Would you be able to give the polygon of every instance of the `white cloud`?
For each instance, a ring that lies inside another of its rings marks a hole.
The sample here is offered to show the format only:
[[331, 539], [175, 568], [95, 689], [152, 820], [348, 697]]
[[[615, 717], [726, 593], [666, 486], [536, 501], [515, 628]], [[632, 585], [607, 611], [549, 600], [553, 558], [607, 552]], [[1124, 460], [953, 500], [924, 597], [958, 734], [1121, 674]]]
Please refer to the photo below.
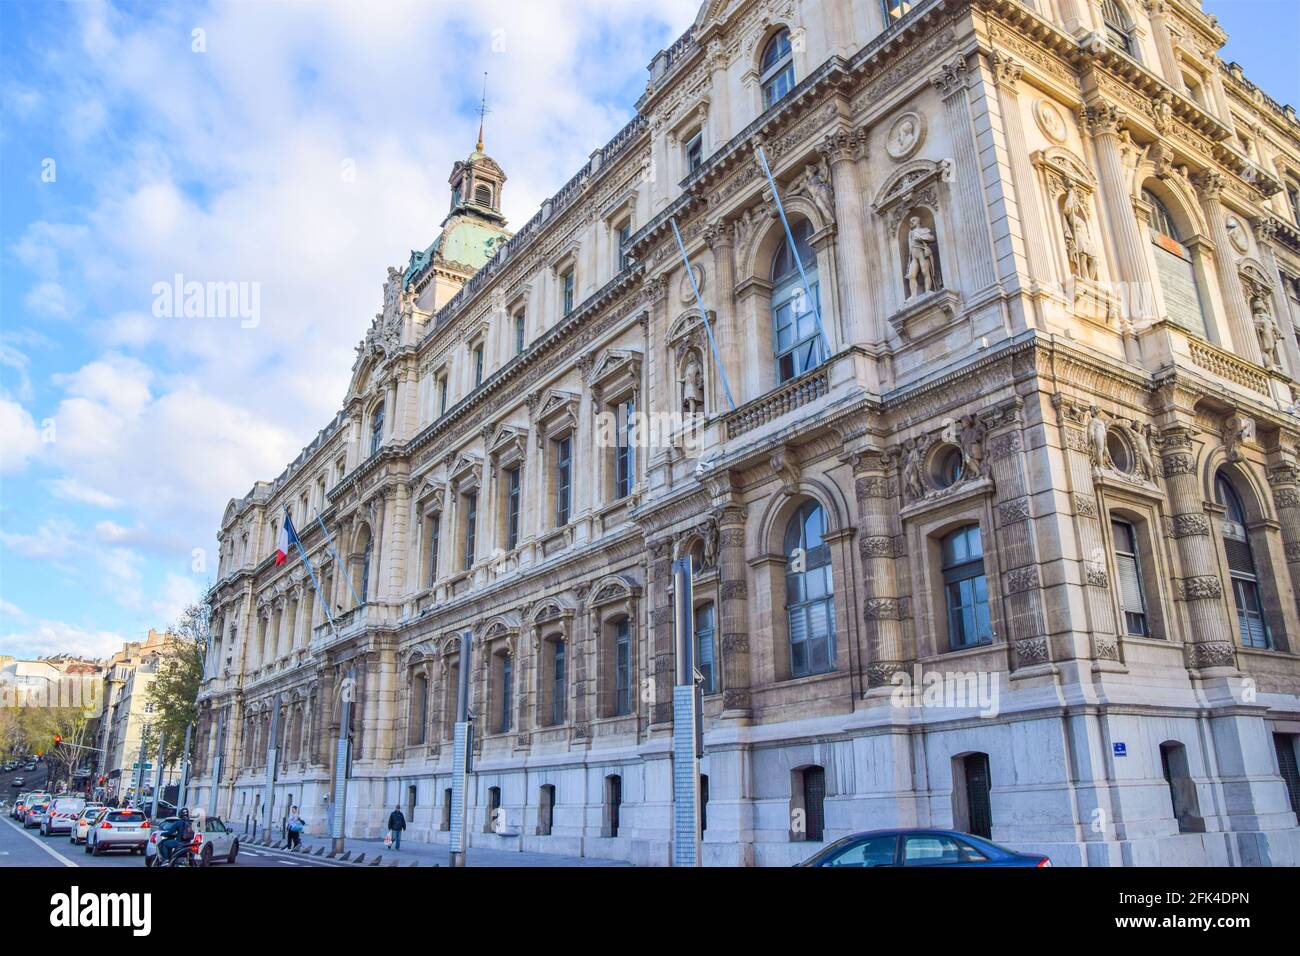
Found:
[[73, 478], [61, 478], [49, 483], [50, 489], [55, 496], [62, 499], [77, 501], [105, 508], [118, 507], [120, 500], [92, 487], [87, 486]]
[[15, 473], [23, 470], [30, 459], [37, 455], [41, 446], [40, 435], [32, 416], [19, 403], [0, 396], [0, 474]]
[[66, 653], [93, 658], [105, 658], [119, 650], [127, 638], [119, 633], [105, 630], [88, 630], [55, 620], [39, 620], [29, 628], [0, 635], [0, 649], [3, 653], [23, 658], [31, 658]]

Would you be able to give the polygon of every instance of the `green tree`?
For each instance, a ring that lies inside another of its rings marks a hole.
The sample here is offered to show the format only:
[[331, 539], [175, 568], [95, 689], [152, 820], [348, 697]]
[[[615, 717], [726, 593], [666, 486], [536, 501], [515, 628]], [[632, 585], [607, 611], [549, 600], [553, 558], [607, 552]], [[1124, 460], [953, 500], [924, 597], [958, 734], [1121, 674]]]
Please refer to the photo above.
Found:
[[153, 717], [145, 733], [145, 750], [151, 755], [156, 752], [159, 732], [165, 733], [162, 763], [164, 768], [171, 768], [179, 763], [184, 745], [186, 728], [196, 722], [198, 714], [197, 699], [203, 676], [210, 622], [210, 610], [207, 604], [200, 602], [188, 606], [183, 612], [180, 620], [168, 629], [175, 639], [175, 650], [159, 663], [158, 673], [148, 692], [149, 701], [153, 706]]

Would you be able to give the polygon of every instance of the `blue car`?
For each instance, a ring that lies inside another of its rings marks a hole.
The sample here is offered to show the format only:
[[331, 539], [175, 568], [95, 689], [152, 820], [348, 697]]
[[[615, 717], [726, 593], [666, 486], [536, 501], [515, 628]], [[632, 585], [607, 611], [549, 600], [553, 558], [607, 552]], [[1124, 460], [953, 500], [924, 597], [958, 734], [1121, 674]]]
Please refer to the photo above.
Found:
[[855, 867], [896, 866], [919, 867], [931, 866], [952, 867], [1051, 867], [1050, 857], [1034, 854], [1024, 854], [1009, 850], [980, 837], [959, 831], [930, 829], [868, 831], [841, 838], [798, 865], [806, 867]]

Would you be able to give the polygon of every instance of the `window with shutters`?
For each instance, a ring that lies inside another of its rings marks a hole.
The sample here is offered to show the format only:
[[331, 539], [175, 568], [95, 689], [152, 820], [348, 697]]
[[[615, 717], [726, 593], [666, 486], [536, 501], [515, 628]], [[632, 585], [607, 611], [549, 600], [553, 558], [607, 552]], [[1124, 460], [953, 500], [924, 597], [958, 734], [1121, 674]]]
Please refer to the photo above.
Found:
[[695, 609], [695, 665], [703, 679], [701, 687], [704, 695], [716, 694], [719, 690], [716, 670], [715, 639], [715, 614], [714, 605], [711, 601]]
[[1142, 197], [1151, 207], [1149, 234], [1153, 249], [1157, 275], [1164, 301], [1165, 310], [1170, 320], [1202, 338], [1208, 338], [1208, 330], [1191, 250], [1185, 244], [1185, 238], [1166, 205], [1151, 190], [1143, 189]]
[[950, 648], [954, 650], [992, 642], [992, 627], [980, 527], [972, 524], [953, 531], [942, 539], [940, 548], [949, 642]]
[[1273, 739], [1279, 767], [1279, 773], [1286, 787], [1290, 806], [1293, 812], [1300, 816], [1300, 771], [1298, 771], [1297, 746], [1300, 741], [1300, 735], [1290, 734], [1274, 734]]
[[1126, 633], [1135, 636], [1149, 636], [1145, 595], [1136, 531], [1133, 524], [1113, 518], [1111, 523], [1113, 535], [1118, 595]]
[[1108, 42], [1117, 49], [1130, 56], [1135, 56], [1135, 48], [1133, 43], [1131, 22], [1122, 5], [1116, 0], [1102, 0], [1102, 17]]
[[1220, 520], [1220, 532], [1229, 570], [1230, 581], [1237, 613], [1240, 640], [1245, 647], [1266, 648], [1271, 647], [1271, 637], [1264, 611], [1254, 557], [1246, 525], [1247, 521], [1244, 505], [1231, 480], [1221, 470], [1215, 478], [1215, 495], [1217, 503], [1225, 509]]
[[788, 523], [784, 537], [784, 551], [786, 559], [786, 605], [791, 677], [796, 678], [835, 670], [833, 583], [830, 547], [823, 538], [827, 530], [825, 512], [817, 502], [808, 500], [799, 507]]

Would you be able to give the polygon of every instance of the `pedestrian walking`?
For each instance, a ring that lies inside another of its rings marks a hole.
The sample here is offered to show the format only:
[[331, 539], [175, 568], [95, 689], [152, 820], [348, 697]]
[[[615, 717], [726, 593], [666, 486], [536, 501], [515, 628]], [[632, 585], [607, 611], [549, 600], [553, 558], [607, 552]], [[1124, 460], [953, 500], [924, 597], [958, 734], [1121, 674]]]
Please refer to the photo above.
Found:
[[396, 851], [400, 850], [400, 844], [402, 831], [406, 828], [406, 821], [399, 804], [390, 815], [388, 822], [388, 827], [391, 832], [392, 844], [392, 849]]
[[300, 815], [296, 806], [291, 806], [285, 827], [287, 833], [288, 847], [292, 848], [300, 846], [301, 842], [301, 834], [305, 828], [305, 824]]

